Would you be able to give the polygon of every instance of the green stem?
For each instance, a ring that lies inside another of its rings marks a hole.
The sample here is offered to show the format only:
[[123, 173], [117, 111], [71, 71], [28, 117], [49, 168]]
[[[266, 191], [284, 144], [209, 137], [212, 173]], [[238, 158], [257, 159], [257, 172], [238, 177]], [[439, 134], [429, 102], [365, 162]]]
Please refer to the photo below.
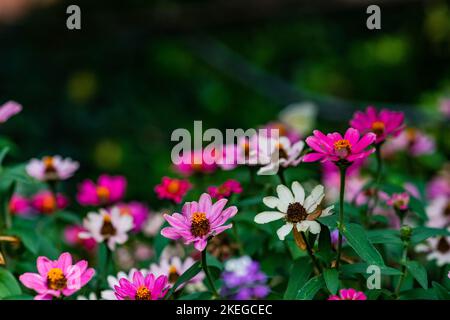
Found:
[[215, 299], [219, 297], [219, 295], [216, 289], [213, 281], [209, 272], [209, 269], [207, 265], [206, 254], [206, 246], [205, 248], [202, 252], [201, 257], [202, 258], [201, 265], [204, 272], [209, 285], [212, 291], [213, 295], [213, 296]]
[[285, 176], [284, 171], [284, 169], [280, 167], [277, 173], [278, 176], [280, 180], [281, 184], [286, 185], [287, 185]]
[[409, 242], [404, 242], [404, 244], [402, 256], [402, 271], [401, 269], [402, 274], [398, 282], [395, 292], [396, 297], [398, 298], [399, 296], [400, 290], [406, 276], [407, 270], [406, 266], [407, 258], [407, 254]]
[[379, 192], [382, 175], [383, 167], [383, 161], [381, 155], [381, 144], [377, 144], [376, 146], [376, 150], [375, 154], [376, 154], [377, 165], [376, 172], [374, 189], [373, 196], [373, 200], [372, 205], [371, 205], [367, 215], [367, 220], [369, 220], [369, 216], [373, 213], [373, 210], [377, 207], [379, 199]]
[[345, 188], [345, 184], [347, 165], [339, 165], [340, 173], [340, 199], [339, 204], [340, 208], [339, 215], [339, 223], [338, 228], [339, 232], [338, 243], [337, 253], [336, 264], [336, 269], [338, 270], [339, 269], [340, 261], [342, 246], [343, 233], [344, 225], [344, 200]]
[[320, 265], [314, 255], [311, 247], [309, 241], [308, 242], [306, 235], [305, 236], [304, 232], [301, 232], [302, 237], [306, 245], [307, 250], [308, 254], [310, 257], [317, 270], [321, 273], [322, 273], [322, 269]]

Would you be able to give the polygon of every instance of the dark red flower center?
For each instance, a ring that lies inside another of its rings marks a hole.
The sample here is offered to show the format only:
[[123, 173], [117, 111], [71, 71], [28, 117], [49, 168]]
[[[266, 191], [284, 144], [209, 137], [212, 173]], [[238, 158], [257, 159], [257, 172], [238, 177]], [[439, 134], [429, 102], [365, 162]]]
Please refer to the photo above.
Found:
[[210, 221], [206, 218], [206, 214], [202, 212], [196, 212], [192, 215], [191, 224], [191, 233], [196, 237], [202, 237], [208, 234], [210, 230]]
[[287, 211], [286, 220], [287, 221], [291, 223], [297, 223], [302, 221], [306, 219], [308, 215], [305, 208], [300, 204], [300, 203], [297, 202], [289, 204]]

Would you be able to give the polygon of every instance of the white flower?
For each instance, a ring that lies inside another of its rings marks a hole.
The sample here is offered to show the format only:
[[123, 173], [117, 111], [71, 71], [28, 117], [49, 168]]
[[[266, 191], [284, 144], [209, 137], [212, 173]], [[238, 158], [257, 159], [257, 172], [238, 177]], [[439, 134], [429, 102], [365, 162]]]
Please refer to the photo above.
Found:
[[234, 273], [237, 276], [243, 277], [243, 276], [247, 275], [248, 271], [247, 271], [250, 266], [251, 266], [252, 262], [251, 258], [248, 256], [244, 256], [242, 257], [228, 260], [225, 264], [225, 271]]
[[81, 295], [77, 297], [77, 300], [98, 300], [96, 293], [92, 292], [87, 296], [83, 296]]
[[296, 166], [301, 160], [301, 153], [304, 147], [304, 141], [299, 141], [293, 144], [291, 144], [290, 140], [286, 137], [283, 136], [278, 139], [270, 138], [269, 137], [270, 141], [266, 143], [262, 143], [261, 147], [266, 149], [262, 150], [267, 154], [267, 158], [270, 159], [270, 162], [258, 170], [258, 175], [265, 175], [276, 174], [280, 166], [286, 168], [292, 166]]
[[284, 240], [286, 236], [290, 233], [295, 225], [297, 231], [302, 232], [309, 231], [314, 234], [320, 233], [321, 228], [319, 223], [314, 220], [319, 217], [323, 217], [331, 215], [334, 206], [330, 206], [322, 210], [320, 205], [324, 197], [324, 186], [318, 185], [314, 188], [309, 196], [305, 200], [305, 191], [299, 182], [296, 181], [292, 183], [292, 191], [287, 187], [281, 184], [277, 186], [277, 193], [278, 197], [270, 196], [263, 199], [265, 205], [272, 209], [278, 209], [275, 211], [265, 211], [256, 215], [254, 220], [256, 223], [263, 224], [282, 219], [286, 222], [282, 227], [277, 230], [277, 234], [280, 240]]
[[[432, 260], [436, 260], [436, 264], [439, 266], [444, 266], [450, 263], [450, 236], [443, 236], [439, 237], [435, 237], [426, 239], [426, 244], [420, 244], [415, 247], [416, 252], [423, 252], [427, 253], [427, 260], [431, 261]], [[450, 231], [450, 227], [446, 230]]]
[[[117, 276], [115, 277], [111, 275], [107, 276], [107, 281], [110, 288], [109, 290], [103, 290], [101, 293], [101, 298], [104, 300], [117, 300], [117, 298], [114, 292], [115, 292], [114, 288], [115, 286], [119, 286], [119, 281], [124, 278], [130, 281], [131, 283], [133, 280], [133, 276], [135, 271], [139, 271], [138, 270], [134, 268], [130, 270], [128, 274], [122, 271], [118, 272]], [[144, 269], [140, 270], [144, 277], [147, 275], [148, 271]]]
[[314, 104], [310, 102], [305, 102], [301, 103], [295, 103], [288, 106], [280, 113], [279, 118], [282, 122], [287, 124], [291, 127], [297, 131], [302, 135], [310, 132], [314, 126], [318, 111], [318, 107]]
[[427, 214], [429, 219], [427, 223], [428, 227], [440, 228], [444, 228], [450, 224], [450, 216], [447, 214], [450, 209], [450, 200], [443, 196], [432, 199], [426, 209]]
[[79, 163], [69, 158], [64, 159], [60, 156], [51, 156], [43, 157], [42, 160], [36, 159], [31, 159], [26, 167], [26, 171], [29, 176], [33, 177], [38, 180], [43, 181], [50, 181], [65, 180], [71, 177], [79, 167]]
[[[189, 269], [195, 262], [191, 257], [185, 258], [184, 262], [177, 256], [169, 258], [165, 257], [161, 257], [159, 264], [155, 263], [151, 264], [149, 269], [151, 273], [157, 277], [163, 275], [168, 277], [169, 284], [173, 285], [183, 273]], [[197, 286], [198, 284], [202, 282], [205, 276], [203, 272], [201, 272], [194, 277], [186, 284], [186, 289], [191, 292], [194, 291], [191, 285]], [[179, 287], [180, 288], [184, 286], [184, 284]]]
[[84, 220], [83, 225], [87, 231], [79, 234], [80, 239], [94, 238], [99, 243], [105, 242], [110, 250], [115, 250], [116, 244], [124, 244], [128, 239], [128, 233], [133, 227], [133, 218], [129, 215], [123, 215], [118, 207], [113, 207], [109, 212], [101, 208], [99, 213], [95, 212], [90, 212]]

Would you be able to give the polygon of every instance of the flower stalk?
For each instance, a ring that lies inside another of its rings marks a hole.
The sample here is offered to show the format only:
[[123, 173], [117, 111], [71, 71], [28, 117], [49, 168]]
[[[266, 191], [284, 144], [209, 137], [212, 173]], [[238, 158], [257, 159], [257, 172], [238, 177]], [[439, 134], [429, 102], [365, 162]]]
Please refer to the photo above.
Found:
[[339, 232], [338, 239], [338, 244], [336, 262], [336, 269], [338, 270], [339, 268], [341, 256], [343, 238], [344, 222], [344, 202], [345, 188], [346, 172], [348, 167], [348, 163], [338, 163], [337, 165], [339, 166], [340, 172], [340, 182], [339, 211], [339, 223], [338, 228]]
[[306, 249], [315, 267], [319, 273], [322, 273], [322, 269], [319, 263], [314, 255], [313, 251], [309, 242], [304, 232], [300, 232], [304, 242], [306, 246]]
[[206, 253], [206, 248], [202, 251], [201, 258], [201, 265], [204, 272], [210, 288], [211, 288], [213, 294], [213, 298], [215, 299], [219, 298], [219, 295], [213, 281], [207, 264]]

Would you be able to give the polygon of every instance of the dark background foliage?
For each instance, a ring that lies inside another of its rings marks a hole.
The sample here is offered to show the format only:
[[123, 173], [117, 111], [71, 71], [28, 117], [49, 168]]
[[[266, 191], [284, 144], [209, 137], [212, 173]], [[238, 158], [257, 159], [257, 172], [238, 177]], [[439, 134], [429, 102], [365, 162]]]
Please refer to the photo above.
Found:
[[[307, 100], [315, 101], [320, 107], [321, 125], [330, 124], [337, 129], [344, 128], [354, 109], [373, 103], [378, 106], [390, 106], [406, 111], [411, 124], [425, 125], [440, 97], [450, 90], [450, 5], [444, 1], [380, 1], [382, 12], [382, 31], [369, 31], [366, 27], [366, 1], [230, 1], [215, 0], [205, 1], [52, 1], [50, 5], [31, 8], [19, 18], [0, 22], [0, 103], [13, 98], [24, 105], [23, 113], [1, 127], [2, 132], [16, 147], [8, 161], [25, 161], [31, 157], [49, 154], [61, 154], [81, 161], [81, 170], [72, 182], [72, 187], [83, 177], [95, 177], [102, 172], [125, 174], [129, 180], [129, 195], [138, 199], [152, 199], [153, 187], [162, 175], [170, 173], [170, 132], [179, 127], [192, 128], [194, 120], [202, 120], [204, 127], [230, 128], [258, 126], [276, 118], [277, 113], [289, 103]], [[79, 4], [82, 11], [82, 31], [66, 30], [66, 6], [75, 3]]]

